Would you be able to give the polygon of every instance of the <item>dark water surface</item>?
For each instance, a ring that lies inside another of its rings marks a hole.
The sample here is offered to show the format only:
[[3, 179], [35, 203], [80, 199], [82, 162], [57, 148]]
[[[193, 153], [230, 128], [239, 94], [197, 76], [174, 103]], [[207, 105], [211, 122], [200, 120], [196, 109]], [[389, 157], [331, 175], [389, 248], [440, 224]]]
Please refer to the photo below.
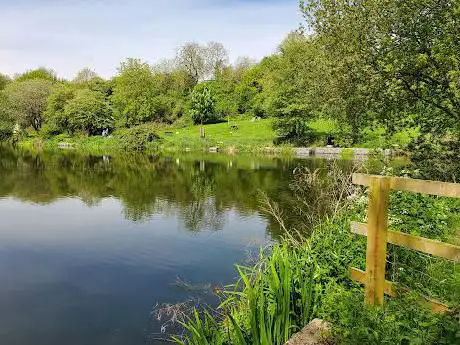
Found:
[[152, 312], [157, 304], [181, 302], [195, 297], [207, 303], [215, 303], [212, 288], [233, 282], [235, 275], [234, 263], [245, 263], [249, 251], [256, 251], [261, 245], [278, 237], [276, 224], [267, 216], [258, 211], [260, 190], [281, 203], [291, 197], [289, 186], [292, 169], [300, 164], [319, 165], [327, 163], [316, 161], [302, 161], [267, 158], [216, 156], [157, 157], [128, 155], [121, 157], [107, 157], [82, 156], [71, 152], [31, 154], [0, 147], [0, 345], [48, 345], [59, 344], [112, 345], [163, 344], [159, 341], [161, 324]]

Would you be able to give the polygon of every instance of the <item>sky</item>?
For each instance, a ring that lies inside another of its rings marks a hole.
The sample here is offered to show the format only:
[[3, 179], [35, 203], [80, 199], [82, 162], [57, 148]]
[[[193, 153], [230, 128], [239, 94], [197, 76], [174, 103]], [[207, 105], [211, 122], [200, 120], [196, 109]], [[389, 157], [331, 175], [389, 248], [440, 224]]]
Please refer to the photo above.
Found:
[[187, 42], [193, 41], [204, 44], [210, 41], [222, 42], [229, 52], [231, 62], [240, 56], [247, 56], [258, 60], [275, 51], [279, 43], [289, 32], [298, 27], [302, 20], [298, 8], [298, 0], [0, 0], [0, 73], [11, 75], [42, 66], [54, 69], [61, 78], [73, 78], [79, 70], [87, 66], [103, 77], [110, 77], [116, 74], [120, 62], [129, 57], [138, 58], [153, 63], [165, 58], [173, 58], [178, 47]]

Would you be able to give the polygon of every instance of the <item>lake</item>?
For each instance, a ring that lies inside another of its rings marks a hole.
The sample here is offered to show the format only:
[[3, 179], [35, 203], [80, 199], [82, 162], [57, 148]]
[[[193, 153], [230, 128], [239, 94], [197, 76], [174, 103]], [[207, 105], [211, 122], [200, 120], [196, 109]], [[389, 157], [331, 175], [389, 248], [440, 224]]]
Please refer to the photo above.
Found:
[[160, 339], [166, 336], [160, 332], [166, 319], [158, 320], [155, 310], [164, 305], [187, 301], [215, 305], [217, 301], [212, 291], [234, 281], [236, 276], [235, 263], [248, 263], [260, 247], [279, 238], [279, 228], [269, 216], [259, 211], [261, 192], [281, 204], [292, 196], [289, 186], [293, 168], [300, 165], [321, 166], [329, 163], [323, 161], [214, 155], [161, 157], [151, 155], [85, 156], [70, 151], [58, 153], [25, 153], [0, 146], [0, 344], [17, 345], [83, 344], [88, 345], [165, 344]]

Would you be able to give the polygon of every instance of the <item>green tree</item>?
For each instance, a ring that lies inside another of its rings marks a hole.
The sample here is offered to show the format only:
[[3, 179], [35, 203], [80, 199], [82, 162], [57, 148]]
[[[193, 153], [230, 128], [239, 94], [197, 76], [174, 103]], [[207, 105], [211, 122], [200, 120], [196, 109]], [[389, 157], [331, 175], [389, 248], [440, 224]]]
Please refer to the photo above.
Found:
[[278, 58], [273, 65], [272, 72], [272, 83], [267, 103], [268, 110], [276, 117], [274, 126], [282, 140], [289, 141], [299, 145], [309, 144], [314, 138], [313, 131], [306, 124], [318, 116], [327, 116], [324, 111], [324, 104], [327, 92], [324, 87], [324, 82], [327, 72], [324, 67], [322, 52], [313, 38], [309, 37], [299, 30], [289, 34], [279, 46]]
[[111, 99], [113, 105], [115, 118], [120, 125], [127, 127], [143, 123], [152, 119], [154, 114], [153, 103], [155, 84], [153, 72], [150, 65], [137, 59], [129, 59], [121, 63], [118, 75], [114, 78], [113, 85], [113, 93]]
[[84, 132], [88, 135], [94, 135], [100, 133], [105, 128], [113, 128], [113, 119], [110, 107], [103, 93], [86, 89], [80, 89], [75, 92], [75, 97], [69, 100], [65, 106], [64, 110], [64, 114], [67, 119], [69, 127], [72, 132], [76, 132], [80, 131]]
[[6, 75], [0, 73], [0, 91], [4, 89], [5, 89], [6, 86], [11, 82], [11, 78], [10, 78]]
[[66, 115], [64, 110], [69, 100], [73, 99], [75, 97], [76, 87], [68, 83], [59, 83], [54, 85], [50, 95], [47, 100], [46, 110], [44, 114], [45, 120], [45, 129], [48, 134], [58, 134], [66, 131], [70, 132], [69, 119]]
[[39, 79], [51, 81], [57, 81], [57, 76], [55, 71], [51, 69], [48, 69], [44, 67], [40, 67], [40, 68], [29, 70], [26, 72], [17, 76], [14, 80], [20, 82], [30, 80]]
[[52, 86], [53, 85], [51, 81], [40, 79], [33, 79], [20, 82], [15, 81], [9, 84], [4, 91], [8, 99], [10, 115], [12, 119], [24, 127], [30, 126], [38, 131], [41, 127], [43, 123], [43, 115], [46, 108], [46, 104], [47, 98], [51, 92]]
[[190, 110], [190, 114], [194, 124], [214, 123], [217, 119], [215, 105], [215, 101], [213, 96], [210, 90], [207, 86], [203, 84], [199, 84], [192, 93], [191, 99]]
[[335, 86], [331, 83], [341, 106], [350, 122], [357, 119], [357, 123], [361, 122], [363, 116], [370, 119], [375, 118], [391, 132], [399, 128], [409, 126], [418, 126], [424, 135], [431, 134], [426, 138], [442, 137], [448, 134], [458, 137], [460, 118], [460, 42], [458, 38], [458, 23], [460, 19], [460, 2], [453, 0], [441, 1], [433, 0], [403, 0], [387, 1], [371, 0], [352, 2], [344, 0], [312, 0], [301, 4], [309, 25], [327, 52], [333, 76], [338, 81]]
[[10, 108], [9, 106], [7, 97], [4, 92], [0, 91], [0, 141], [3, 141], [7, 139], [12, 135], [13, 131], [14, 123], [10, 116]]

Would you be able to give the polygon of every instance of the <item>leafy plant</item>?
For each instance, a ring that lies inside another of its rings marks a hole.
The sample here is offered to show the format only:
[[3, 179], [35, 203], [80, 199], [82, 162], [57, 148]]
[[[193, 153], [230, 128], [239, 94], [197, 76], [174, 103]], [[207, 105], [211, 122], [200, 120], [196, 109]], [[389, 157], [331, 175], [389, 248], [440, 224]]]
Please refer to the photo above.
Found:
[[120, 142], [123, 148], [127, 150], [134, 150], [141, 151], [146, 149], [147, 145], [156, 141], [160, 138], [156, 133], [156, 130], [150, 125], [141, 125], [126, 129], [119, 130], [116, 134], [120, 139]]
[[111, 112], [111, 109], [105, 99], [105, 95], [97, 91], [94, 91], [87, 89], [76, 90], [75, 97], [69, 100], [65, 106], [64, 110], [64, 114], [68, 122], [68, 126], [71, 132], [75, 132], [80, 131], [84, 132], [88, 135], [100, 134], [103, 129], [113, 127], [113, 120]]
[[208, 87], [204, 86], [205, 87], [196, 87], [192, 93], [191, 98], [190, 107], [189, 111], [194, 124], [203, 124], [216, 122], [217, 116], [215, 105], [215, 101], [213, 95]]

